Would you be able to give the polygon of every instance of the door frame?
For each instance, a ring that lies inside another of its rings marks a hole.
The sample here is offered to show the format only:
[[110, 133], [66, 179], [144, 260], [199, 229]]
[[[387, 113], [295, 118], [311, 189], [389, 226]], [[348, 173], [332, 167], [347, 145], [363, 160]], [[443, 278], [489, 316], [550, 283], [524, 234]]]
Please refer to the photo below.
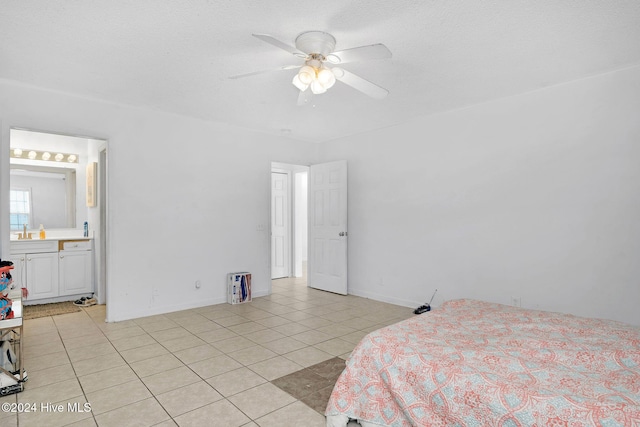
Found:
[[274, 210], [273, 201], [273, 174], [276, 173], [286, 175], [286, 204], [285, 208], [286, 212], [285, 236], [284, 243], [286, 247], [284, 251], [287, 255], [285, 260], [284, 275], [274, 279], [290, 277], [292, 276], [292, 251], [294, 248], [295, 242], [293, 236], [293, 225], [292, 210], [293, 202], [292, 198], [293, 194], [292, 189], [292, 171], [287, 169], [272, 167], [271, 172], [271, 183], [272, 181], [270, 204], [271, 202], [270, 235], [270, 244], [272, 245], [271, 256], [271, 279], [274, 280], [273, 273], [273, 223], [274, 219], [273, 214]]
[[[308, 172], [310, 168], [306, 165], [292, 164], [272, 161], [269, 177], [269, 184], [271, 181], [271, 172], [288, 173], [288, 196], [289, 200], [288, 205], [288, 216], [289, 238], [287, 242], [289, 246], [289, 271], [287, 277], [295, 277], [296, 253], [297, 253], [296, 238], [296, 231], [295, 209], [297, 201], [295, 196], [296, 190], [295, 175], [299, 172]], [[269, 246], [271, 249], [271, 227], [272, 221], [271, 214], [272, 210], [271, 195], [271, 183], [269, 187], [270, 198], [269, 209]], [[270, 260], [272, 255], [270, 250]], [[271, 267], [270, 269], [270, 277], [271, 275]], [[308, 219], [308, 211], [307, 216]]]
[[[99, 230], [98, 234], [99, 240], [97, 262], [96, 283], [98, 302], [102, 304], [107, 302], [108, 297], [107, 274], [107, 268], [109, 248], [108, 229], [108, 199], [107, 195], [108, 181], [108, 141], [102, 146], [98, 147], [98, 155], [97, 198], [99, 206]], [[109, 304], [107, 304], [107, 320], [109, 317]]]
[[[11, 141], [11, 130], [18, 130], [55, 135], [66, 137], [86, 139], [89, 145], [88, 156], [90, 162], [99, 162], [100, 152], [104, 150], [104, 158], [105, 162], [103, 170], [98, 170], [98, 175], [104, 174], [104, 193], [97, 196], [105, 198], [103, 204], [99, 198], [99, 204], [96, 211], [88, 213], [89, 228], [94, 231], [93, 241], [94, 245], [98, 239], [105, 244], [94, 248], [94, 265], [93, 278], [95, 286], [94, 291], [101, 305], [107, 303], [105, 321], [109, 323], [111, 307], [108, 303], [108, 291], [109, 287], [107, 271], [107, 261], [109, 257], [109, 218], [107, 214], [108, 193], [107, 184], [109, 174], [108, 159], [108, 151], [109, 141], [107, 137], [90, 136], [64, 132], [59, 132], [48, 129], [43, 130], [35, 127], [14, 126], [10, 124], [0, 122], [0, 150], [4, 153], [9, 153]], [[10, 157], [3, 155], [0, 164], [0, 172], [2, 184], [0, 188], [0, 200], [8, 200], [10, 188]], [[0, 255], [8, 256], [10, 252], [8, 208], [7, 210], [0, 210], [0, 231], [4, 238], [0, 239]], [[104, 217], [100, 216], [97, 211], [104, 208]], [[104, 272], [103, 276], [98, 275], [100, 271]]]

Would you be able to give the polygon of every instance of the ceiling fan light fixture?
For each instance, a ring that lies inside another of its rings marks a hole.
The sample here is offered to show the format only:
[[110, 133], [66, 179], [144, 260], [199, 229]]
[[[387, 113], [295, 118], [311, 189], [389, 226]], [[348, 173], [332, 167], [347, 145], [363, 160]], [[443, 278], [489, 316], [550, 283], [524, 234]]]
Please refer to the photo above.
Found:
[[318, 72], [317, 79], [323, 86], [326, 90], [327, 89], [331, 88], [335, 83], [336, 79], [332, 71], [331, 70], [327, 68], [323, 68]]
[[316, 79], [310, 85], [311, 90], [313, 94], [320, 94], [324, 93], [328, 90], [327, 89], [321, 82]]
[[[391, 58], [391, 53], [387, 47], [380, 43], [335, 51], [336, 41], [332, 35], [322, 31], [308, 31], [298, 35], [295, 41], [295, 47], [266, 34], [253, 34], [253, 36], [300, 58], [304, 58], [304, 65], [288, 65], [277, 68], [277, 70], [287, 70], [298, 68], [298, 72], [293, 76], [292, 83], [300, 92], [298, 99], [298, 105], [308, 104], [311, 94], [323, 94], [334, 85], [336, 80], [361, 92], [373, 98], [380, 99], [386, 97], [389, 91], [382, 87], [344, 69], [339, 68], [332, 65], [365, 60]], [[233, 79], [264, 73], [272, 70], [265, 70], [229, 77]], [[325, 66], [330, 64], [332, 68]]]
[[336, 43], [335, 38], [330, 34], [323, 31], [307, 31], [298, 35], [295, 41], [296, 48], [302, 52], [309, 53], [316, 53], [325, 56], [334, 51]]
[[301, 80], [298, 73], [293, 78], [292, 83], [295, 87], [302, 91], [306, 90], [309, 86], [309, 84], [304, 84]]
[[304, 84], [309, 85], [315, 79], [316, 75], [316, 71], [312, 66], [306, 65], [302, 67], [301, 68], [297, 74], [300, 81]]

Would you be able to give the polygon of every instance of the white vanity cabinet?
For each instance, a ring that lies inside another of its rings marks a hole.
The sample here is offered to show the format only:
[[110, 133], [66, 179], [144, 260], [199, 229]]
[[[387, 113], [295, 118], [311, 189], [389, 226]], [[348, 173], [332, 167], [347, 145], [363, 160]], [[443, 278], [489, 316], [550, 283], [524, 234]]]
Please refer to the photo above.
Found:
[[57, 253], [30, 253], [26, 255], [26, 274], [30, 299], [36, 299], [54, 297], [58, 295], [58, 266]]
[[93, 291], [92, 280], [92, 252], [91, 241], [87, 240], [78, 241], [74, 240], [64, 241], [59, 241], [59, 296], [91, 293]]
[[31, 300], [45, 298], [49, 298], [58, 296], [58, 252], [57, 241], [34, 241], [32, 242], [11, 242], [11, 259], [14, 263], [14, 270], [12, 270], [13, 282], [16, 287], [27, 287], [29, 294], [27, 299]]
[[27, 288], [28, 296], [22, 303], [29, 304], [64, 301], [75, 299], [71, 297], [86, 296], [93, 291], [93, 260], [92, 241], [84, 239], [70, 240], [34, 240], [11, 241], [10, 259], [14, 264], [14, 268], [11, 272], [15, 288]]

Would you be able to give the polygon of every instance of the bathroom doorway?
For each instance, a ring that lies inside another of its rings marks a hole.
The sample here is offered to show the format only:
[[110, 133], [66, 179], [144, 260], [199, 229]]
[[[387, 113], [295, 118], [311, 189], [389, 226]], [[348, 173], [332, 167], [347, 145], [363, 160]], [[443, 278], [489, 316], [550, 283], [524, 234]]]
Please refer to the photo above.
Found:
[[272, 162], [271, 173], [271, 278], [275, 279], [292, 277], [299, 278], [305, 277], [307, 257], [307, 194], [308, 166]]
[[[107, 194], [106, 190], [107, 172], [107, 141], [96, 138], [66, 135], [24, 129], [12, 128], [9, 136], [10, 156], [10, 197], [19, 190], [29, 195], [18, 213], [13, 203], [9, 213], [10, 221], [11, 240], [14, 240], [15, 229], [26, 225], [30, 230], [37, 229], [41, 223], [47, 232], [47, 238], [58, 237], [62, 240], [77, 237], [84, 237], [84, 224], [87, 223], [87, 235], [91, 238], [92, 264], [90, 292], [94, 294], [99, 304], [105, 304], [107, 289], [106, 280]], [[65, 207], [62, 211], [52, 212], [47, 211], [47, 206], [59, 203], [52, 203], [52, 189], [59, 185], [52, 182], [57, 180], [58, 171], [65, 172], [65, 176], [75, 176], [75, 182], [69, 183], [67, 178], [62, 178], [68, 191], [55, 197]], [[57, 302], [80, 296], [61, 293], [58, 297], [47, 298], [42, 302]], [[49, 174], [41, 174], [45, 170]]]

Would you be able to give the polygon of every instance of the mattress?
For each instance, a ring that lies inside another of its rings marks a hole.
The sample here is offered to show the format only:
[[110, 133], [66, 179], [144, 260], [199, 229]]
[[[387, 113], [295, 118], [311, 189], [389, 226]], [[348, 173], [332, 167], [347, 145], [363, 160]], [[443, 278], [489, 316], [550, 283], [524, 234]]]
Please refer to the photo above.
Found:
[[564, 314], [524, 309], [476, 300], [451, 300], [429, 312], [370, 333], [356, 346], [334, 388], [326, 409], [327, 426], [344, 427], [349, 420], [357, 420], [365, 426], [640, 426], [640, 328], [612, 321], [585, 318]]

